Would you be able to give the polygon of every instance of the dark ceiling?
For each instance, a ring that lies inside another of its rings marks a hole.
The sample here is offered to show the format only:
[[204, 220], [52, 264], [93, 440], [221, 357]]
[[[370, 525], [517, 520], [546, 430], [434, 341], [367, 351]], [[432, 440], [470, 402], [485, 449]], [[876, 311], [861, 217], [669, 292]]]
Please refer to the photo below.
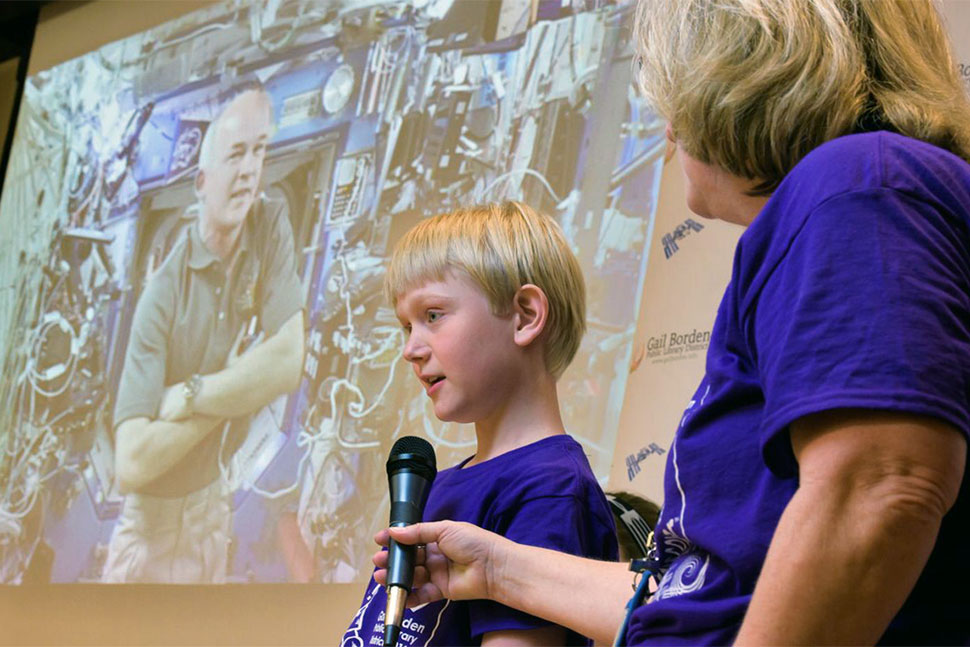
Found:
[[27, 64], [40, 10], [48, 1], [17, 0], [13, 1], [0, 1], [0, 63], [17, 59], [16, 81], [11, 84], [7, 76], [4, 80], [4, 87], [0, 88], [0, 92], [13, 94], [12, 109], [5, 108], [0, 118], [5, 122], [1, 131], [5, 133], [5, 137], [0, 138], [0, 189], [2, 189], [14, 128], [8, 125], [16, 122], [19, 99], [26, 74]]
[[26, 58], [32, 42], [40, 8], [49, 2], [44, 1], [16, 0], [12, 1], [0, 2], [0, 62], [19, 56]]

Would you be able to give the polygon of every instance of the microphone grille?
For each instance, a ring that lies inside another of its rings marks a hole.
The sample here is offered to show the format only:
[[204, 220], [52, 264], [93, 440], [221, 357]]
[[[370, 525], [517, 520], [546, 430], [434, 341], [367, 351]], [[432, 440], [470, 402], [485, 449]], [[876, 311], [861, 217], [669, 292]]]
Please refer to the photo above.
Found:
[[399, 456], [403, 454], [415, 455], [414, 457], [425, 462], [433, 469], [436, 469], [436, 459], [434, 449], [428, 441], [420, 437], [414, 436], [405, 436], [398, 439], [394, 444], [390, 452], [389, 461], [395, 460]]

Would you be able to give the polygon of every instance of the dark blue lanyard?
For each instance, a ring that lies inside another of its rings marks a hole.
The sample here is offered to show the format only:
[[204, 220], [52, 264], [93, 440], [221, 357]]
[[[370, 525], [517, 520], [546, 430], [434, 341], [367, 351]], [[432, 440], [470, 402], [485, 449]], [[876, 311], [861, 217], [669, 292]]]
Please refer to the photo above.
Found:
[[614, 647], [625, 647], [627, 643], [626, 640], [630, 620], [634, 611], [642, 605], [648, 595], [648, 584], [653, 572], [648, 568], [647, 564], [650, 560], [642, 559], [635, 559], [631, 561], [630, 570], [641, 574], [640, 580], [635, 589], [635, 592], [626, 605], [626, 613], [622, 624], [614, 642]]

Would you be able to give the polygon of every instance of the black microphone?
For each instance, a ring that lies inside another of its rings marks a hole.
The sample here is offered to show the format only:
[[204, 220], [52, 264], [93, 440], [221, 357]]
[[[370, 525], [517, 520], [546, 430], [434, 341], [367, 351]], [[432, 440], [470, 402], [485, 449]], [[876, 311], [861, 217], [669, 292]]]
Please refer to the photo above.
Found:
[[[386, 465], [389, 483], [390, 503], [390, 527], [397, 527], [421, 522], [431, 485], [436, 475], [436, 463], [434, 449], [425, 439], [412, 436], [405, 436], [398, 439], [393, 446]], [[391, 538], [388, 548], [387, 587], [387, 600], [384, 625], [384, 647], [395, 647], [399, 636], [407, 597], [412, 587], [416, 556], [416, 546], [401, 545]]]

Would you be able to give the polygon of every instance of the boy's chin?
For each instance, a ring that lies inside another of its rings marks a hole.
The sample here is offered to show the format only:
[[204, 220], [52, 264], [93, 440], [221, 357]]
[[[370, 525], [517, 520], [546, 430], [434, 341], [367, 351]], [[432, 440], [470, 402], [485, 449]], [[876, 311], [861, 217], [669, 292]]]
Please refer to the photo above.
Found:
[[466, 424], [474, 423], [474, 419], [468, 415], [463, 415], [459, 412], [446, 408], [435, 406], [434, 411], [435, 416], [439, 421], [447, 423]]

